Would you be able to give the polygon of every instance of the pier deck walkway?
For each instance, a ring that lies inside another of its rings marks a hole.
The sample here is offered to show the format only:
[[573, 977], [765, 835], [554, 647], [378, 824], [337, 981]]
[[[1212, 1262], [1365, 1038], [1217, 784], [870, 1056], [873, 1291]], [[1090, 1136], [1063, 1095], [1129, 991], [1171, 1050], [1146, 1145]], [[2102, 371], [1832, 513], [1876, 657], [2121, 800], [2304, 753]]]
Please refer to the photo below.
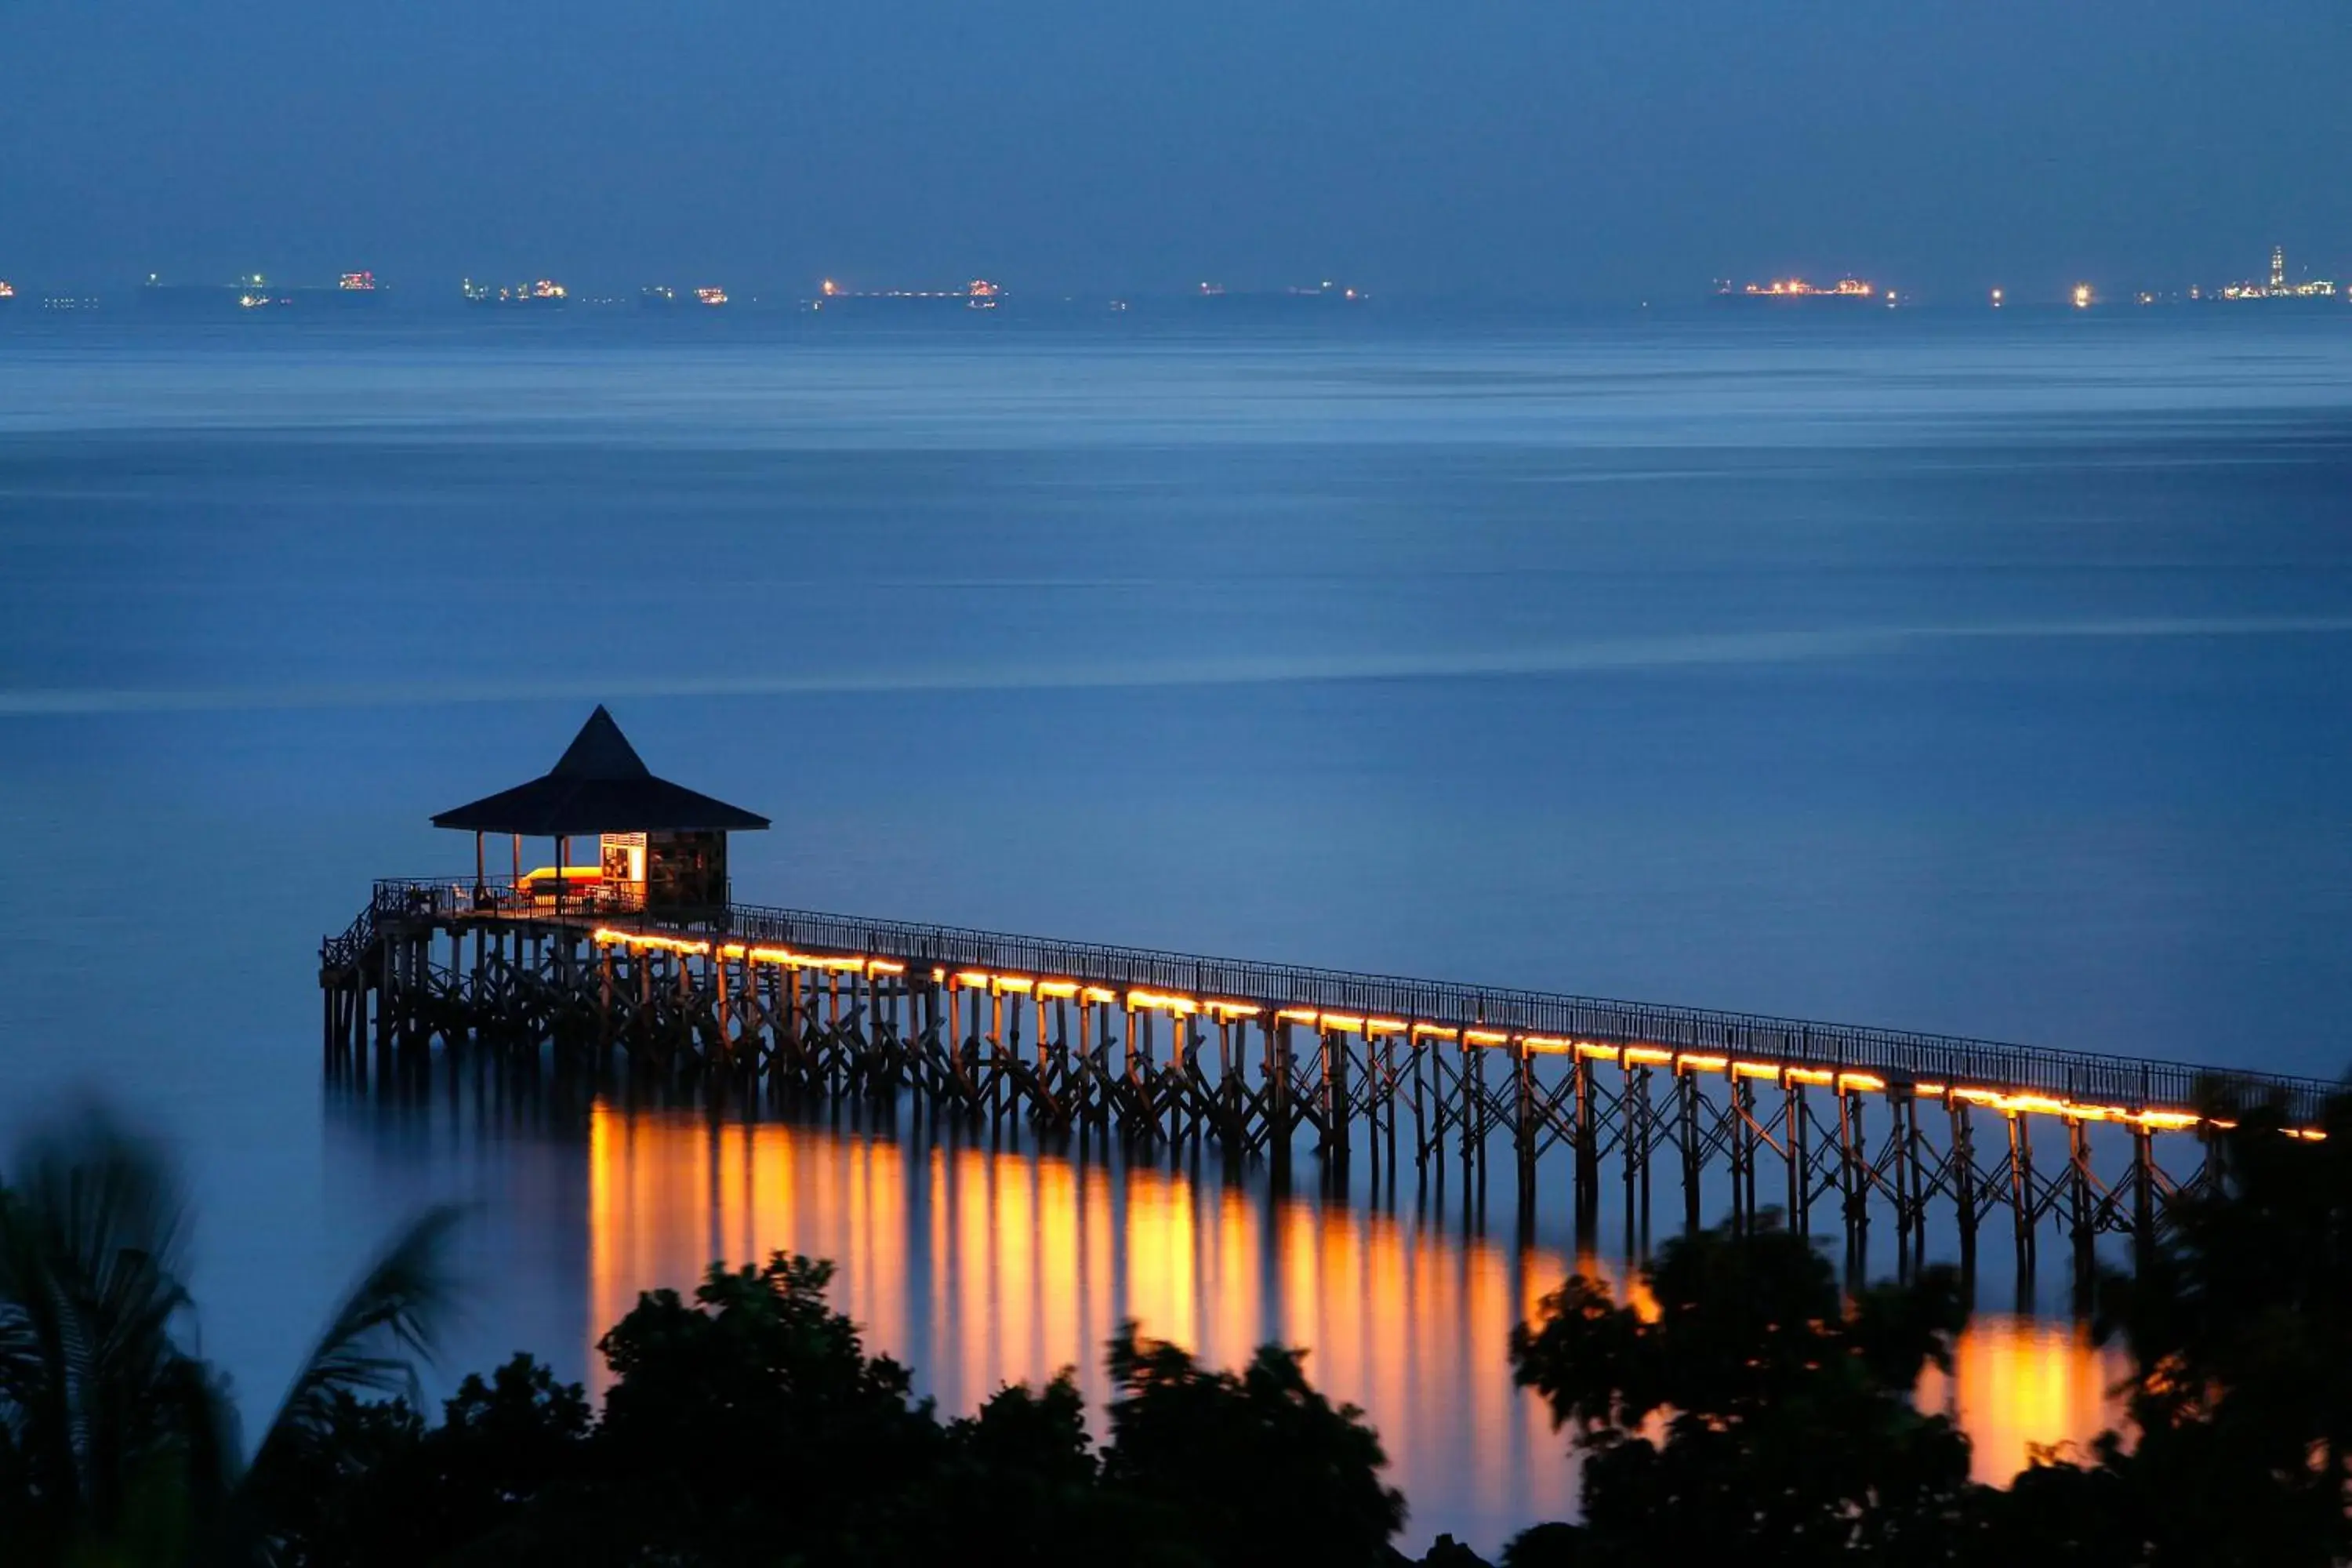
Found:
[[[383, 880], [356, 921], [320, 949], [330, 1065], [363, 1074], [372, 1032], [381, 1077], [432, 1047], [628, 1056], [636, 1066], [733, 1075], [783, 1089], [918, 1096], [941, 1108], [1166, 1139], [1201, 1137], [1281, 1160], [1302, 1134], [1327, 1158], [1485, 1159], [1488, 1140], [1507, 1134], [1526, 1185], [1549, 1149], [1572, 1151], [1579, 1221], [1597, 1210], [1604, 1155], [1620, 1168], [1628, 1223], [1647, 1229], [1653, 1163], [1680, 1167], [1685, 1223], [1697, 1224], [1703, 1187], [1727, 1178], [1734, 1218], [1758, 1214], [1759, 1168], [1770, 1154], [1790, 1223], [1807, 1229], [1819, 1199], [1838, 1199], [1851, 1238], [1878, 1207], [1916, 1245], [1932, 1200], [1950, 1204], [1968, 1260], [1980, 1219], [2007, 1209], [2023, 1257], [2045, 1220], [2069, 1233], [2084, 1267], [2102, 1230], [2152, 1237], [2170, 1194], [2201, 1175], [2204, 1138], [2239, 1107], [2267, 1105], [2291, 1128], [2313, 1128], [2334, 1085], [2312, 1079], [1880, 1028], [1240, 960], [736, 903], [695, 918], [536, 904], [503, 888], [431, 879]], [[2035, 1121], [2063, 1130], [2064, 1153], [2037, 1166], [2031, 1131]], [[2179, 1173], [2152, 1146], [2175, 1133], [2199, 1169]]]

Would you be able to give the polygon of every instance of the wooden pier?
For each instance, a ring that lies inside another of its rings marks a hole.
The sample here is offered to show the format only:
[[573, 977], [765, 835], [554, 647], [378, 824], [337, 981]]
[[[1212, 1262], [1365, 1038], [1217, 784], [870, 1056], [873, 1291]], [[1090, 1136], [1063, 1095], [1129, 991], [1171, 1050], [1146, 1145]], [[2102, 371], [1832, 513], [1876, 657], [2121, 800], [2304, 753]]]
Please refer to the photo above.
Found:
[[1903, 1260], [1922, 1255], [1931, 1217], [1949, 1226], [1969, 1268], [1985, 1224], [2004, 1222], [2025, 1268], [2044, 1229], [2067, 1241], [2083, 1277], [2103, 1233], [2153, 1240], [2172, 1194], [2202, 1178], [2215, 1104], [2274, 1104], [2291, 1127], [2313, 1126], [2333, 1085], [2316, 1080], [1887, 1030], [1023, 937], [708, 900], [710, 881], [667, 903], [625, 878], [591, 886], [520, 874], [511, 880], [436, 879], [381, 880], [355, 921], [321, 945], [324, 1052], [331, 1075], [385, 1086], [426, 1070], [436, 1052], [577, 1070], [681, 1077], [780, 1097], [908, 1097], [935, 1114], [1173, 1143], [1196, 1141], [1283, 1165], [1303, 1146], [1335, 1168], [1360, 1156], [1396, 1169], [1507, 1158], [1531, 1206], [1541, 1158], [1565, 1151], [1578, 1230], [1589, 1236], [1607, 1202], [1621, 1205], [1627, 1237], [1647, 1239], [1657, 1185], [1668, 1184], [1684, 1227], [1703, 1223], [1703, 1189], [1722, 1183], [1736, 1224], [1776, 1206], [1804, 1234], [1824, 1218], [1861, 1248], [1874, 1211], [1893, 1215]]

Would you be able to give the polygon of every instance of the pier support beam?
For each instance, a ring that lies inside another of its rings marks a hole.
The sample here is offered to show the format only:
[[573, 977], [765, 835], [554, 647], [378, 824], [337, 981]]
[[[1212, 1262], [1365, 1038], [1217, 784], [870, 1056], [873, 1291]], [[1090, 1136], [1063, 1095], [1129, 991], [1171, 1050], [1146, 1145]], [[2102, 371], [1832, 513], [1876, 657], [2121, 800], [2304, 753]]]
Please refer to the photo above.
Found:
[[2007, 1116], [2011, 1150], [2011, 1191], [2021, 1291], [2033, 1272], [2036, 1221], [2038, 1217], [2038, 1187], [2033, 1163], [2030, 1122], [2026, 1117], [2011, 1110]]
[[1786, 1205], [1789, 1226], [1798, 1237], [1811, 1237], [1811, 1173], [1810, 1136], [1811, 1129], [1805, 1099], [1805, 1086], [1783, 1072], [1783, 1149], [1786, 1181]]
[[1702, 1227], [1701, 1184], [1703, 1159], [1700, 1091], [1695, 1075], [1677, 1067], [1675, 1080], [1679, 1115], [1679, 1135], [1684, 1195], [1684, 1223], [1685, 1235], [1696, 1235]]
[[1836, 1087], [1839, 1108], [1841, 1186], [1850, 1273], [1858, 1278], [1867, 1274], [1869, 1205], [1873, 1176], [1868, 1156], [1864, 1107], [1860, 1091], [1841, 1081]]
[[[1592, 1062], [1580, 1051], [1572, 1058], [1574, 1195], [1577, 1235], [1588, 1244], [1596, 1228], [1600, 1197], [1600, 1127]], [[1629, 1181], [1636, 1160], [1629, 1103], [1621, 1096], [1619, 1112]]]
[[1637, 1256], [1646, 1256], [1649, 1247], [1651, 1211], [1650, 1155], [1655, 1142], [1650, 1091], [1653, 1068], [1644, 1064], [1627, 1068], [1621, 1107], [1626, 1239]]
[[2145, 1270], [2154, 1261], [2156, 1240], [2154, 1201], [2155, 1168], [2151, 1131], [2144, 1121], [2133, 1125], [2131, 1176], [2133, 1239], [2136, 1268]]
[[2091, 1162], [2087, 1123], [2078, 1118], [2068, 1121], [2069, 1141], [2068, 1201], [2070, 1237], [2073, 1248], [2074, 1281], [2078, 1307], [2086, 1310], [2095, 1274], [2096, 1216], [2093, 1198]]
[[1947, 1157], [1957, 1211], [1958, 1249], [1963, 1278], [1972, 1282], [1976, 1272], [1978, 1226], [1980, 1212], [1969, 1105], [1946, 1091], [1949, 1130], [1949, 1150]]

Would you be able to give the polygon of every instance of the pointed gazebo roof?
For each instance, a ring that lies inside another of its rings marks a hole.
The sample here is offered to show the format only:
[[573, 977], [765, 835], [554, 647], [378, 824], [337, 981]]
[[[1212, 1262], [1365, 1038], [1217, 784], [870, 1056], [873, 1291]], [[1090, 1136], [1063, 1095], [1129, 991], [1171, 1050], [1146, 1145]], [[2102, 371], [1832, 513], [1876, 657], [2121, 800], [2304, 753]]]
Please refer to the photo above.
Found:
[[767, 829], [770, 820], [653, 775], [604, 708], [599, 704], [551, 771], [540, 778], [435, 816], [433, 825], [444, 828], [541, 837], [653, 831]]

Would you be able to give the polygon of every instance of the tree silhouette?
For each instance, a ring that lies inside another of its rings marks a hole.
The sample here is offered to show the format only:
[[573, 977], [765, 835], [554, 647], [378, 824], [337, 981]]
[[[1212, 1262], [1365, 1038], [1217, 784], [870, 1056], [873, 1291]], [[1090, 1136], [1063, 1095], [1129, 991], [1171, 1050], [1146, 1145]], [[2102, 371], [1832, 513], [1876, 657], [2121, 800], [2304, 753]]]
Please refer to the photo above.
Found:
[[340, 1412], [356, 1396], [406, 1393], [452, 1292], [443, 1257], [455, 1211], [433, 1210], [397, 1237], [346, 1298], [302, 1363], [248, 1462], [222, 1380], [180, 1341], [194, 1309], [184, 1284], [188, 1206], [176, 1173], [158, 1149], [94, 1108], [31, 1140], [12, 1160], [0, 1196], [0, 1538], [10, 1563], [247, 1563], [268, 1560], [283, 1540], [300, 1493], [295, 1480], [346, 1432]]
[[959, 1564], [1033, 1568], [1387, 1565], [1403, 1501], [1380, 1482], [1380, 1441], [1352, 1408], [1332, 1405], [1305, 1380], [1299, 1352], [1268, 1346], [1240, 1373], [1202, 1369], [1185, 1351], [1122, 1331], [1107, 1352], [1118, 1396], [1108, 1412], [1112, 1440], [1099, 1453], [1090, 1445], [1082, 1398], [1068, 1371], [1042, 1386], [1003, 1387], [971, 1415], [941, 1424], [897, 1363], [866, 1354], [855, 1324], [826, 1303], [830, 1265], [781, 1253], [761, 1267], [712, 1267], [690, 1302], [667, 1290], [648, 1293], [600, 1342], [614, 1379], [599, 1418], [580, 1394], [524, 1356], [464, 1385], [430, 1426], [401, 1402], [339, 1401], [331, 1415], [336, 1439], [300, 1477], [311, 1500], [280, 1560], [299, 1568], [394, 1568], [394, 1564], [493, 1563], [522, 1568], [589, 1568], [644, 1564]]
[[1378, 1437], [1353, 1405], [1334, 1406], [1307, 1382], [1300, 1351], [1262, 1346], [1242, 1373], [1202, 1370], [1188, 1352], [1164, 1342], [1138, 1339], [1130, 1322], [1109, 1343], [1108, 1365], [1117, 1392], [1108, 1410], [1112, 1441], [1103, 1459], [1106, 1483], [1173, 1520], [1204, 1563], [1274, 1568], [1335, 1568], [1380, 1563], [1406, 1514], [1402, 1496], [1378, 1479], [1386, 1460]]
[[1918, 1412], [1910, 1395], [1927, 1362], [1945, 1366], [1967, 1314], [1956, 1274], [1931, 1268], [1908, 1284], [1873, 1288], [1848, 1308], [1822, 1256], [1769, 1216], [1752, 1235], [1720, 1227], [1670, 1242], [1643, 1277], [1652, 1310], [1615, 1300], [1603, 1281], [1578, 1274], [1543, 1302], [1538, 1322], [1515, 1330], [1510, 1349], [1517, 1382], [1538, 1391], [1580, 1451], [1583, 1530], [1514, 1543], [1513, 1563], [1696, 1560], [1700, 1553], [1769, 1564], [1937, 1562], [1957, 1551], [1967, 1528], [1969, 1447], [1946, 1417]]
[[825, 1302], [831, 1264], [778, 1253], [763, 1266], [710, 1269], [689, 1305], [669, 1289], [648, 1293], [599, 1343], [614, 1377], [595, 1438], [601, 1475], [633, 1505], [632, 1517], [647, 1545], [676, 1544], [738, 1562], [787, 1554], [845, 1562], [892, 1552], [908, 1522], [892, 1494], [942, 1458], [946, 1437], [927, 1403], [913, 1401], [908, 1371], [887, 1358], [866, 1356], [855, 1323]]
[[286, 1510], [293, 1524], [282, 1563], [344, 1564], [344, 1568], [397, 1568], [472, 1555], [489, 1560], [593, 1562], [609, 1547], [586, 1528], [595, 1493], [587, 1445], [593, 1415], [580, 1385], [562, 1384], [529, 1356], [517, 1355], [487, 1378], [469, 1374], [444, 1406], [441, 1423], [428, 1427], [404, 1400], [373, 1403], [345, 1397], [335, 1409], [335, 1439], [319, 1447], [296, 1479], [304, 1504]]

